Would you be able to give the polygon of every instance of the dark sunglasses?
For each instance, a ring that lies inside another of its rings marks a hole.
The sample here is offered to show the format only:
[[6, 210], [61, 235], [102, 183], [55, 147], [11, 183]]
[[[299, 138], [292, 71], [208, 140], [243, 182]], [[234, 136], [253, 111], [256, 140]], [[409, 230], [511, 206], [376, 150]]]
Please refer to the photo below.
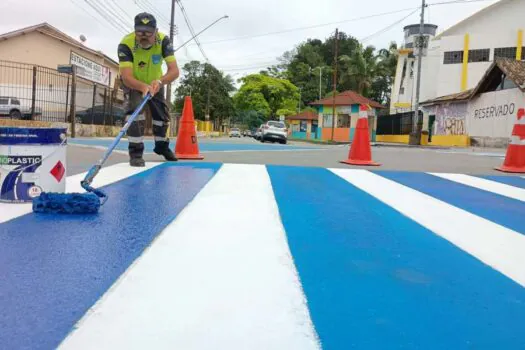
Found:
[[153, 32], [141, 31], [137, 31], [135, 32], [137, 36], [146, 37], [150, 37], [154, 35], [154, 33]]

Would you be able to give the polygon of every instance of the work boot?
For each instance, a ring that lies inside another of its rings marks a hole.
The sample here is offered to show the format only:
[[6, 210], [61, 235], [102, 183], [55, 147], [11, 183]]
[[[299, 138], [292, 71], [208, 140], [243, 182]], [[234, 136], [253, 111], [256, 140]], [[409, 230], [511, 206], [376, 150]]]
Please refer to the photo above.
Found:
[[145, 163], [144, 159], [140, 158], [130, 158], [130, 166], [135, 167], [145, 167]]
[[177, 161], [176, 157], [169, 147], [169, 141], [155, 141], [155, 145], [154, 152], [159, 155], [164, 156], [165, 160], [168, 161]]

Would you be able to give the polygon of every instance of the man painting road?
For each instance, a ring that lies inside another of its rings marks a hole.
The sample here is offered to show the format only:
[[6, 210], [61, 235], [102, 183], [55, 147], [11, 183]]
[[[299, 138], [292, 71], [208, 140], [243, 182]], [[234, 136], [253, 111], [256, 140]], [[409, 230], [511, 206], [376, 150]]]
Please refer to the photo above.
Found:
[[[156, 20], [150, 13], [140, 13], [135, 18], [135, 31], [125, 36], [118, 46], [118, 52], [120, 72], [123, 83], [128, 91], [126, 102], [127, 115], [131, 115], [142, 99], [148, 92], [154, 97], [147, 102], [152, 116], [153, 132], [155, 143], [154, 153], [163, 156], [168, 161], [178, 160], [170, 149], [167, 134], [169, 122], [169, 111], [164, 96], [163, 86], [170, 83], [179, 78], [179, 71], [174, 54], [172, 44], [168, 36], [158, 31]], [[130, 165], [141, 167], [146, 166], [143, 158], [144, 146], [143, 139], [145, 123], [145, 116], [143, 111], [130, 126], [127, 133], [129, 144]], [[163, 60], [167, 65], [167, 73], [163, 76], [162, 67]]]

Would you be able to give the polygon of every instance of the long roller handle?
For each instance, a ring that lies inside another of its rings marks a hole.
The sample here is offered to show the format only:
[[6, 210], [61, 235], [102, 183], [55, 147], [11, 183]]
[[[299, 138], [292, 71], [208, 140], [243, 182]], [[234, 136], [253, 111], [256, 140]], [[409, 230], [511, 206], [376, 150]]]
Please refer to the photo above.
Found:
[[107, 150], [104, 155], [98, 163], [90, 168], [84, 179], [81, 183], [81, 186], [88, 191], [93, 192], [100, 196], [97, 190], [93, 189], [90, 185], [94, 178], [98, 173], [122, 137], [127, 131], [132, 122], [133, 122], [144, 107], [148, 101], [153, 96], [148, 92], [139, 105], [128, 119], [127, 121], [117, 136]]

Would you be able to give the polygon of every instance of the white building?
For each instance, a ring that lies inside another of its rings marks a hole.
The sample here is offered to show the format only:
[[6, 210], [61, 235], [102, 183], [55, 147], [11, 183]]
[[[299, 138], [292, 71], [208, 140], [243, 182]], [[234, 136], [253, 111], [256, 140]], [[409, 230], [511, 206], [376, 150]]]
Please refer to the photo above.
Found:
[[[422, 61], [422, 73], [421, 78], [420, 101], [430, 100], [438, 97], [466, 91], [475, 87], [491, 65], [495, 57], [503, 57], [521, 60], [525, 59], [525, 51], [523, 39], [523, 30], [525, 26], [525, 0], [502, 0], [485, 8], [434, 37], [437, 26], [429, 24], [425, 25], [424, 34], [430, 39]], [[414, 36], [419, 32], [419, 25], [405, 26], [405, 39], [403, 47], [399, 51], [399, 59], [392, 92], [390, 114], [412, 111], [415, 103], [417, 71], [417, 59], [413, 47]]]

